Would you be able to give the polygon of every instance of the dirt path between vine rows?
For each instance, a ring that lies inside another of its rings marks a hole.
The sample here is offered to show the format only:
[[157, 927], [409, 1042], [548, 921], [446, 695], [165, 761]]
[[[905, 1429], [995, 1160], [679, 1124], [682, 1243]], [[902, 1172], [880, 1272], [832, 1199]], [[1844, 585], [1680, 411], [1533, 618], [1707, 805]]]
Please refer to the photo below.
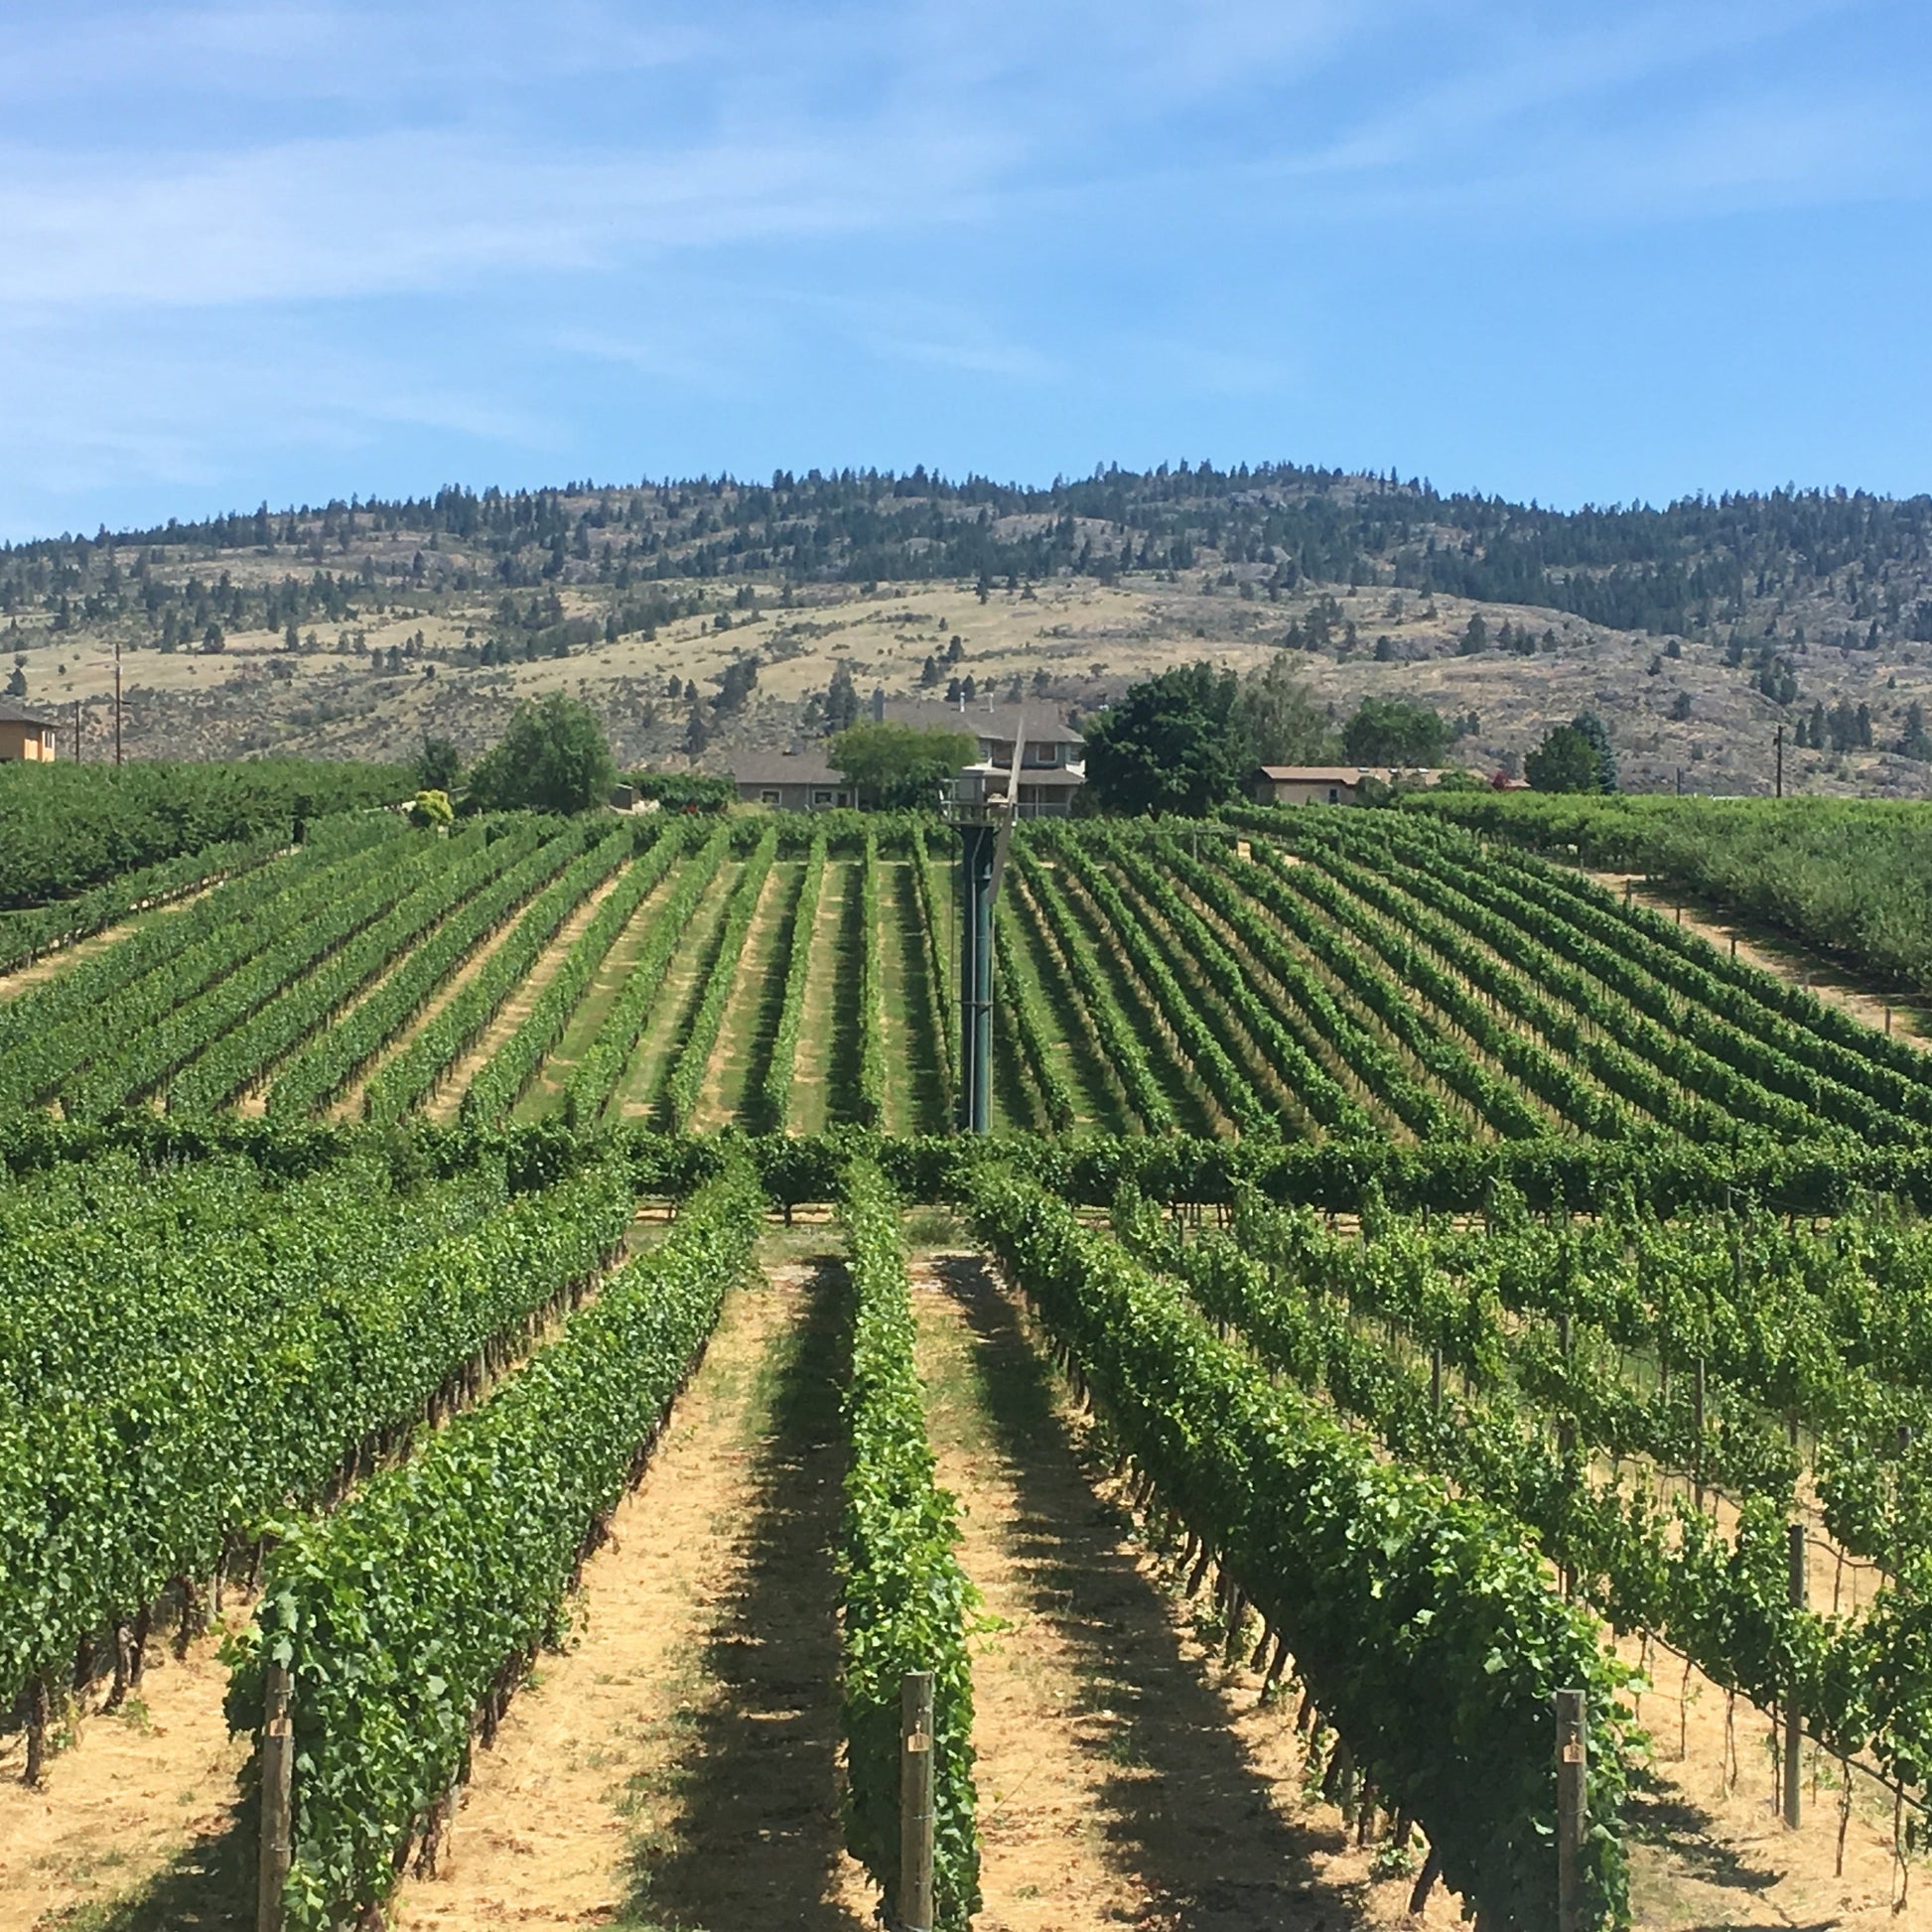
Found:
[[136, 933], [148, 925], [167, 918], [206, 897], [225, 880], [212, 885], [205, 885], [170, 900], [145, 907], [96, 933], [42, 953], [35, 961], [0, 977], [0, 1006], [68, 972], [88, 959]]
[[554, 979], [574, 945], [636, 860], [626, 861], [603, 881], [581, 901], [491, 1020], [479, 1041], [458, 1058], [437, 1092], [424, 1104], [424, 1117], [443, 1125], [457, 1119], [463, 1096], [478, 1073], [530, 1015], [540, 994]]
[[[119, 1713], [86, 1715], [70, 1747], [51, 1758], [43, 1790], [29, 1790], [20, 1781], [20, 1734], [14, 1732], [0, 1758], [0, 1932], [22, 1932], [83, 1921], [91, 1927], [100, 1909], [195, 1848], [213, 1843], [227, 1830], [247, 1741], [230, 1738], [221, 1709], [228, 1675], [218, 1656], [223, 1631], [211, 1631], [192, 1643], [185, 1659], [177, 1660], [165, 1633], [151, 1639], [144, 1682]], [[223, 1628], [240, 1628], [249, 1611], [230, 1598]]]
[[840, 1848], [835, 1779], [838, 1740], [836, 1584], [830, 1553], [841, 1503], [835, 1371], [837, 1272], [812, 1261], [788, 1261], [729, 1300], [721, 1326], [642, 1485], [619, 1510], [613, 1542], [587, 1568], [570, 1647], [540, 1661], [537, 1683], [517, 1696], [492, 1751], [481, 1754], [454, 1829], [453, 1858], [442, 1877], [406, 1881], [391, 1919], [398, 1932], [476, 1932], [508, 1924], [540, 1929], [615, 1924], [725, 1932], [783, 1927], [815, 1932], [861, 1932], [871, 1919], [871, 1893]]
[[1708, 910], [1666, 885], [1648, 886], [1644, 875], [1586, 871], [1585, 876], [1621, 897], [1627, 889], [1632, 897], [1706, 939], [1721, 952], [1732, 952], [1741, 961], [1811, 991], [1821, 1001], [1839, 1007], [1876, 1031], [1884, 1032], [1889, 1009], [1895, 1035], [1920, 1048], [1932, 1046], [1932, 1008], [1906, 994], [1887, 994], [1831, 959], [1791, 941], [1770, 935], [1752, 921], [1714, 909]]
[[985, 1905], [977, 1932], [1066, 1932], [1121, 1923], [1197, 1932], [1352, 1932], [1397, 1925], [1449, 1928], [1455, 1902], [1440, 1890], [1420, 1919], [1406, 1918], [1408, 1881], [1369, 1881], [1369, 1854], [1350, 1849], [1335, 1809], [1304, 1800], [1291, 1710], [1259, 1707], [1260, 1678], [1246, 1668], [1250, 1634], [1234, 1667], [1203, 1642], [1170, 1576], [1133, 1537], [1121, 1497], [1082, 1460], [1079, 1425], [1011, 1304], [974, 1256], [952, 1253], [914, 1262], [912, 1274], [930, 1429], [941, 1479], [963, 1503], [961, 1558], [991, 1620], [973, 1655]]

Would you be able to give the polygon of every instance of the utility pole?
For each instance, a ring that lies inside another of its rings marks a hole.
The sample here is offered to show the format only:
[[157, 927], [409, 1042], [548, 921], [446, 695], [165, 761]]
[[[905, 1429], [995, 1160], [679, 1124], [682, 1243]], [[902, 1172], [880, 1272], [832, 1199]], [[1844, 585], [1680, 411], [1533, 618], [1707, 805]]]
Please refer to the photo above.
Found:
[[1783, 725], [1779, 724], [1776, 729], [1775, 738], [1775, 796], [1780, 799], [1784, 796], [1783, 780], [1784, 731]]
[[74, 701], [74, 759], [77, 764], [82, 759], [82, 710], [81, 701], [77, 697]]
[[115, 762], [118, 767], [123, 761], [121, 651], [121, 643], [118, 636], [115, 641], [114, 672], [114, 693]]

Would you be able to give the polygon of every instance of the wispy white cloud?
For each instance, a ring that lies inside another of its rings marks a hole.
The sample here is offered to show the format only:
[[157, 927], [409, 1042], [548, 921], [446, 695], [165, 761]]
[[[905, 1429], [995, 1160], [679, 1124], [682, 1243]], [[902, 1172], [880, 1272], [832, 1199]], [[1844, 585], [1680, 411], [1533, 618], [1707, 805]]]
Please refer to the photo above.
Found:
[[0, 14], [0, 399], [16, 500], [55, 501], [147, 477], [166, 483], [254, 475], [276, 452], [394, 449], [416, 432], [506, 454], [569, 450], [571, 431], [621, 389], [632, 409], [798, 410], [847, 377], [943, 399], [976, 419], [1003, 392], [1020, 418], [1098, 387], [1096, 367], [1172, 398], [1287, 406], [1319, 384], [1309, 344], [1330, 323], [1296, 292], [1351, 260], [1465, 234], [1477, 263], [1531, 237], [1660, 234], [1690, 219], [1932, 194], [1932, 113], [1908, 62], [1838, 53], [1902, 0], [13, 0]]

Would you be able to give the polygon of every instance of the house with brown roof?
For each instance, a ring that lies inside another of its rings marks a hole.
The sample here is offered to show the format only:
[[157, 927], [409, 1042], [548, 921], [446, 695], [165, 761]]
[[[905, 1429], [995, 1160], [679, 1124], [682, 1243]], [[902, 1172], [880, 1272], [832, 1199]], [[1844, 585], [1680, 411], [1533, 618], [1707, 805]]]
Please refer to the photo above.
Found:
[[845, 775], [831, 766], [821, 750], [792, 750], [781, 754], [747, 755], [733, 759], [731, 775], [741, 801], [778, 810], [807, 812], [851, 807], [856, 804], [856, 792]]
[[57, 721], [50, 716], [32, 710], [11, 698], [0, 698], [0, 761], [53, 761], [56, 757]]
[[1439, 782], [1444, 774], [1442, 769], [1347, 765], [1324, 766], [1259, 765], [1251, 775], [1249, 790], [1258, 803], [1277, 805], [1324, 804], [1358, 804], [1366, 780], [1385, 786], [1398, 783], [1429, 788]]
[[954, 707], [938, 702], [901, 701], [885, 706], [886, 715], [894, 722], [956, 730], [977, 740], [978, 759], [961, 771], [962, 793], [977, 801], [1005, 799], [1020, 733], [1024, 730], [1018, 806], [1021, 817], [1068, 816], [1074, 794], [1084, 782], [1084, 738], [1047, 704]]

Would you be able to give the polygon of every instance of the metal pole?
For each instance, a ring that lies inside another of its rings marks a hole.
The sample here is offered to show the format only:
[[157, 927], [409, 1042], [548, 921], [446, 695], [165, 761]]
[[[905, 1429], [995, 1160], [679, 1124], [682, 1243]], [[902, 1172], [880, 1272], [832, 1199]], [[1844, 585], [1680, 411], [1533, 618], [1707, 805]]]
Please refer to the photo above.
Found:
[[962, 842], [962, 909], [960, 943], [961, 1075], [960, 1126], [963, 1132], [981, 1134], [990, 1132], [993, 974], [992, 871], [997, 832], [991, 823], [964, 821], [958, 827]]
[[[1798, 1691], [1795, 1681], [1786, 1687], [1783, 1732], [1782, 1797], [1783, 1820], [1788, 1829], [1797, 1830], [1801, 1823], [1802, 1803], [1800, 1773], [1802, 1737]], [[1805, 1533], [1801, 1522], [1788, 1525], [1789, 1598], [1792, 1609], [1803, 1609], [1807, 1593]]]
[[1775, 738], [1776, 770], [1775, 785], [1775, 796], [1780, 799], [1784, 796], [1783, 777], [1784, 748], [1784, 728], [1781, 723], [1776, 729]]
[[1582, 1904], [1582, 1861], [1587, 1823], [1587, 1740], [1585, 1691], [1562, 1690], [1555, 1693], [1558, 1805], [1558, 1932], [1584, 1932]]
[[934, 1917], [934, 1881], [933, 1737], [934, 1682], [931, 1672], [906, 1672], [901, 1683], [900, 1876], [897, 1915], [901, 1932], [932, 1932]]

